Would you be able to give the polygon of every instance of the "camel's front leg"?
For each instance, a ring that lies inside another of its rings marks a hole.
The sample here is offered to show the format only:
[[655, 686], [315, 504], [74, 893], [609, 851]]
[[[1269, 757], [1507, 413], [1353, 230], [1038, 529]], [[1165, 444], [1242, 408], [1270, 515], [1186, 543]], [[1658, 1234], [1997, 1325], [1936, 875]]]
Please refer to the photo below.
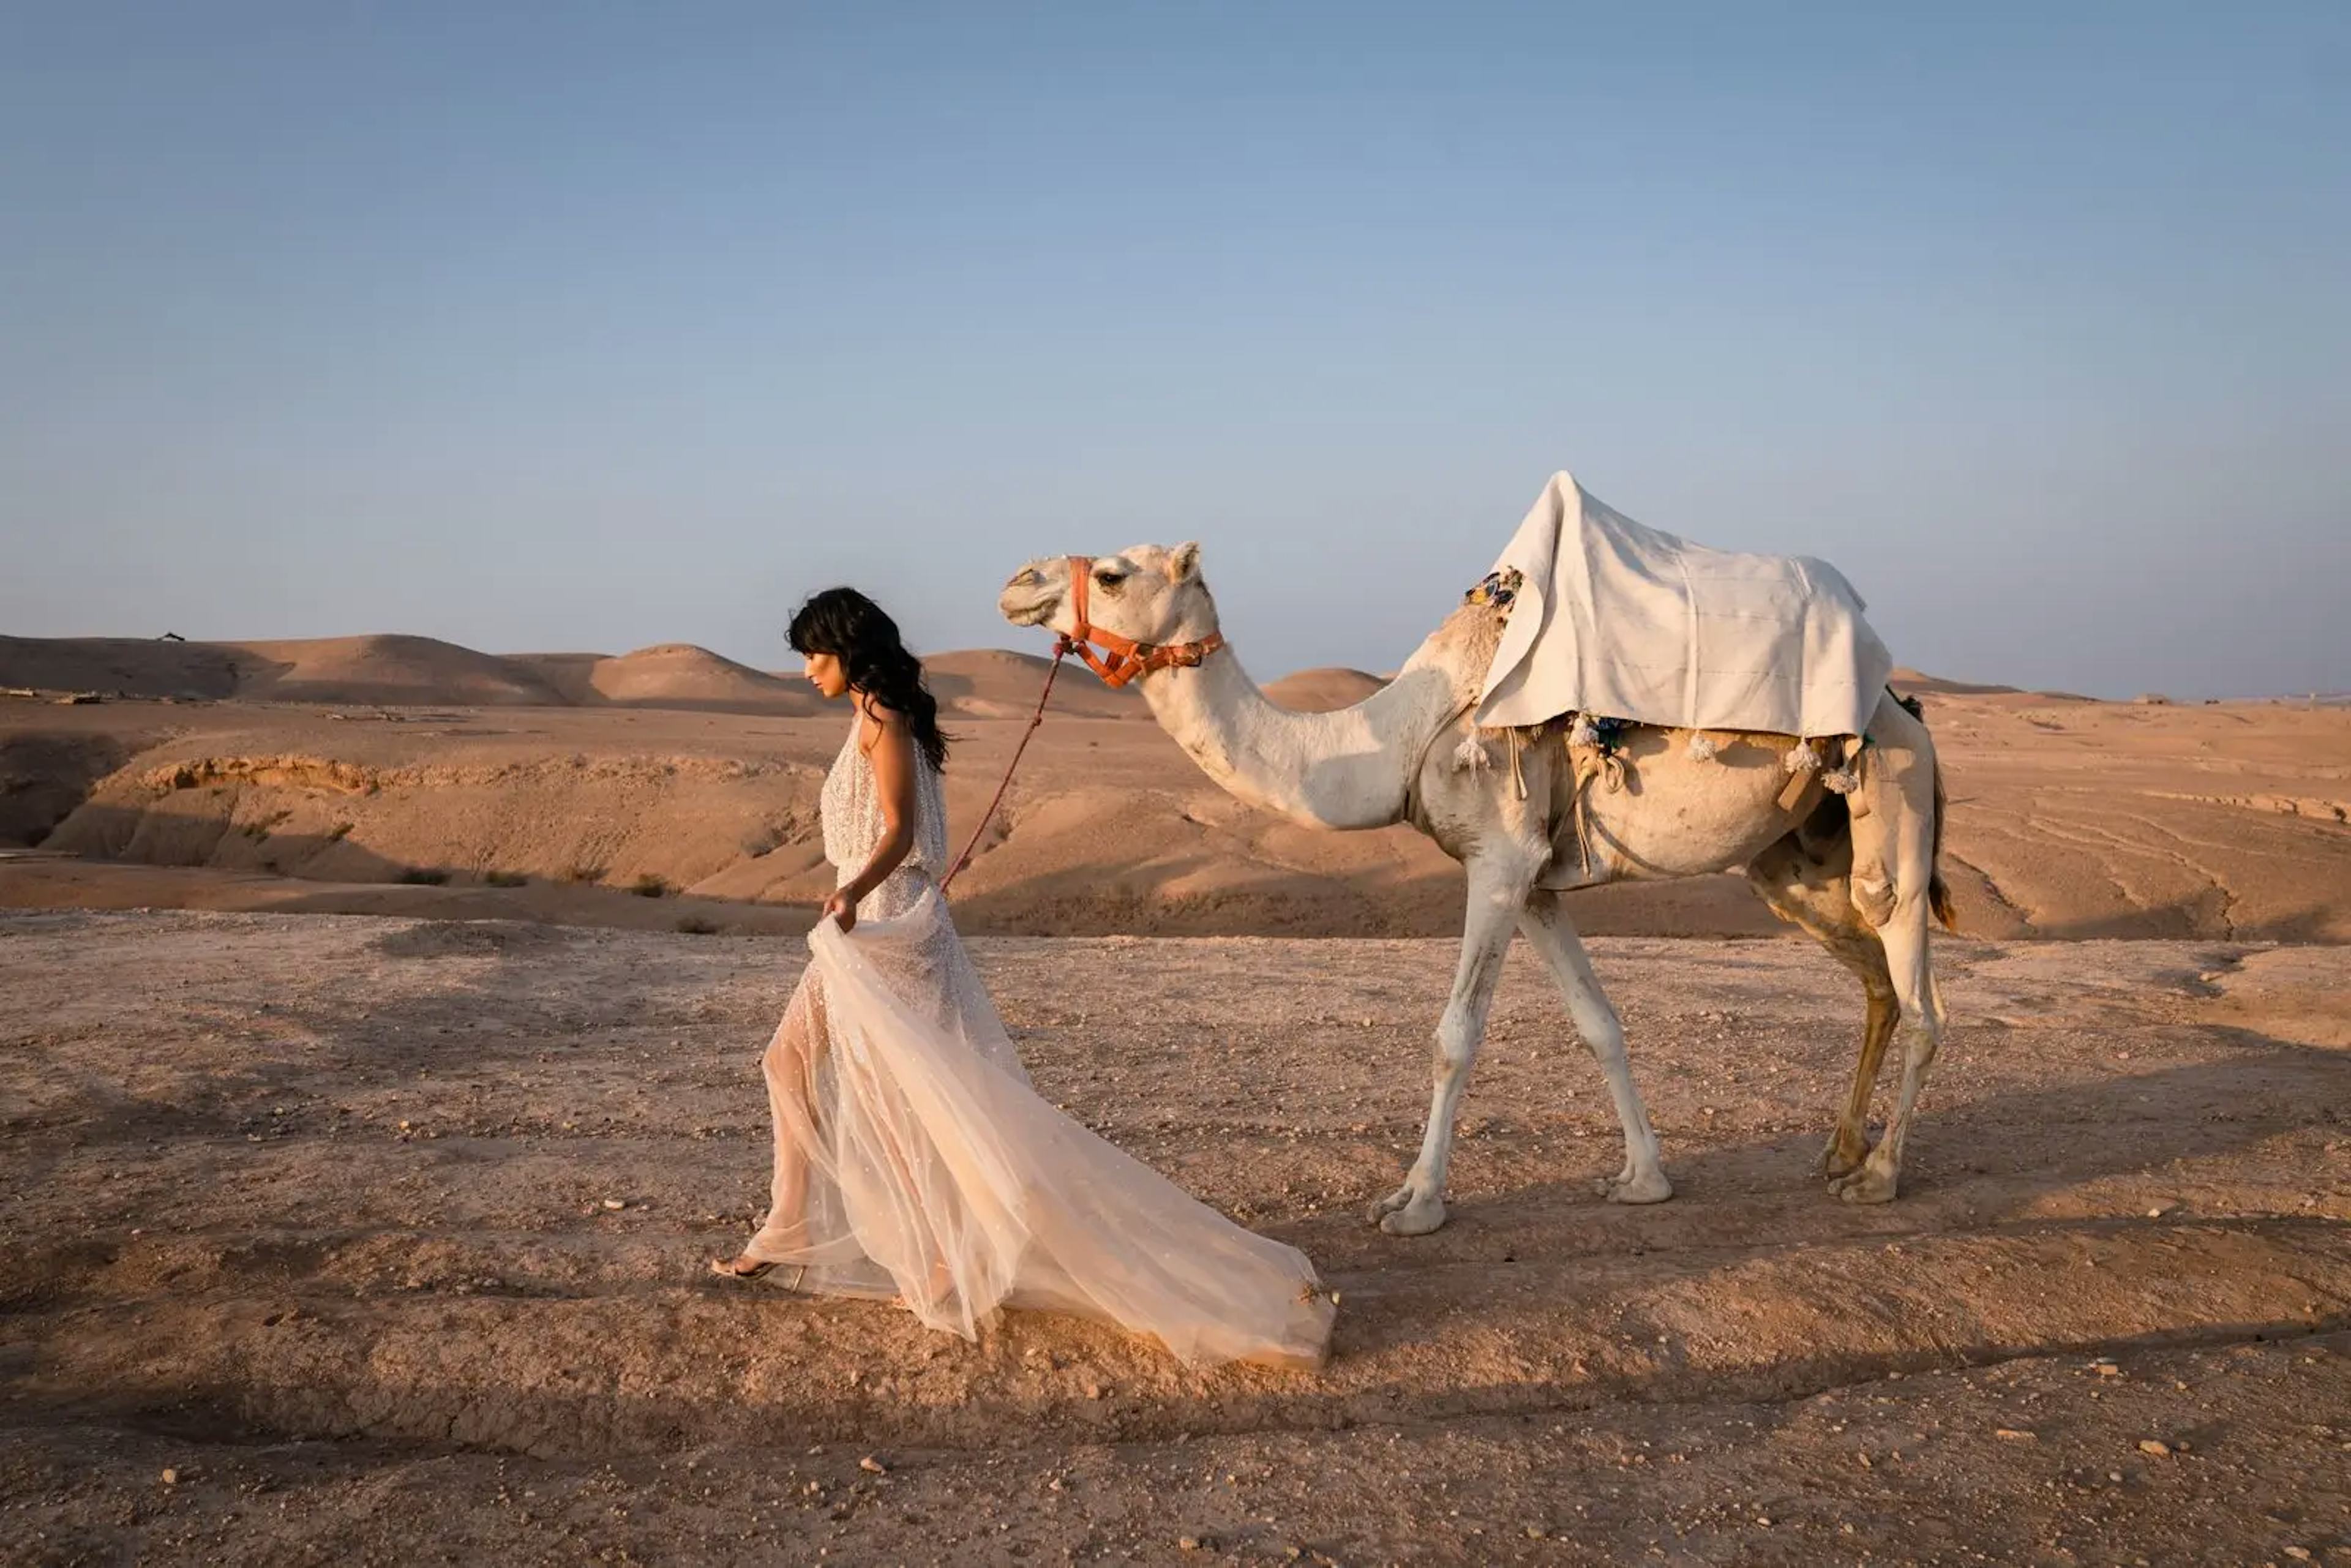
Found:
[[1456, 1113], [1479, 1050], [1506, 950], [1535, 872], [1532, 868], [1481, 862], [1470, 865], [1465, 934], [1451, 996], [1437, 1030], [1434, 1053], [1434, 1088], [1423, 1145], [1404, 1186], [1372, 1207], [1371, 1220], [1391, 1235], [1420, 1235], [1436, 1230], [1447, 1218], [1444, 1198]]
[[1673, 1189], [1661, 1166], [1659, 1144], [1629, 1070], [1621, 1022], [1599, 983], [1577, 934], [1556, 894], [1539, 890], [1530, 894], [1520, 925], [1554, 974], [1574, 1026], [1602, 1070], [1620, 1120], [1625, 1145], [1625, 1162], [1614, 1179], [1599, 1184], [1602, 1194], [1613, 1201], [1632, 1204], [1659, 1203], [1673, 1197]]

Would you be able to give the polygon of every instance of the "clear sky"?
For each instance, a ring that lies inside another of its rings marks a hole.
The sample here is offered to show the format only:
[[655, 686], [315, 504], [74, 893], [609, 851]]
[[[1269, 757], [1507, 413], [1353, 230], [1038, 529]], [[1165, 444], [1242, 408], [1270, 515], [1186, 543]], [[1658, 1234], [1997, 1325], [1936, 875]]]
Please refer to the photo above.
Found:
[[1945, 674], [2101, 693], [2259, 694], [2351, 686], [2351, 5], [2203, 3], [1736, 5], [1015, 5], [26, 4], [0, 10], [0, 632], [234, 637], [415, 631], [502, 653], [693, 641], [772, 668], [796, 600], [835, 580], [875, 591], [925, 647], [1035, 643], [993, 616], [998, 586], [1024, 557], [1196, 537], [1233, 641], [1260, 677], [1314, 663], [1393, 668], [1488, 566], [1551, 471], [1563, 467], [1631, 517], [1720, 547], [1826, 556], [1855, 580], [1897, 658]]

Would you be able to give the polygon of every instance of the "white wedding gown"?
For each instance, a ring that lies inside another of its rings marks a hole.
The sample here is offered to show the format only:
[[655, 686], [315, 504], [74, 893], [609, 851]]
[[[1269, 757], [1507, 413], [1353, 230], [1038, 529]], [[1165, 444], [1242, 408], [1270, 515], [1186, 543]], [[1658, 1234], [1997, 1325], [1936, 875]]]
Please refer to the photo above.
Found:
[[[1067, 1117], [1036, 1093], [950, 917], [937, 881], [948, 863], [938, 772], [916, 755], [915, 845], [891, 876], [861, 903], [852, 933], [821, 920], [808, 938], [812, 959], [762, 1061], [776, 1137], [771, 1208], [744, 1256], [805, 1270], [799, 1288], [833, 1293], [900, 1297], [928, 1325], [976, 1338], [978, 1324], [1003, 1304], [1079, 1312], [1156, 1338], [1186, 1363], [1321, 1364], [1335, 1310], [1301, 1251], [1241, 1228]], [[844, 883], [863, 868], [885, 826], [855, 722], [821, 791], [825, 854]]]

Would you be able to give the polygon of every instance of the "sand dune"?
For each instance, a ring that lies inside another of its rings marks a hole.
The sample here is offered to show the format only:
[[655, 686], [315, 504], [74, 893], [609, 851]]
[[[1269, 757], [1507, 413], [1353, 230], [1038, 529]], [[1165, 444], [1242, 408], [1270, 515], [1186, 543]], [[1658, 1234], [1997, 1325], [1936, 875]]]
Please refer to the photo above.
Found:
[[691, 643], [664, 643], [617, 656], [601, 653], [528, 653], [500, 655], [503, 663], [528, 673], [571, 706], [672, 708], [806, 716], [815, 711], [820, 702], [799, 678], [757, 670]]
[[[1024, 717], [1033, 713], [1049, 659], [1004, 650], [966, 650], [933, 655], [925, 661], [931, 687], [947, 711], [990, 718]], [[1385, 685], [1383, 678], [1348, 667], [1326, 667], [1300, 671], [1265, 685], [1266, 695], [1280, 706], [1301, 711], [1328, 711], [1352, 706]], [[1056, 685], [1049, 712], [1074, 716], [1149, 719], [1148, 707], [1133, 690], [1113, 691], [1103, 686], [1081, 665], [1067, 663]]]
[[565, 698], [536, 672], [463, 646], [427, 637], [381, 634], [335, 638], [214, 643], [158, 640], [0, 638], [0, 686], [148, 697], [390, 706], [499, 706], [560, 704]]
[[[984, 649], [945, 652], [923, 660], [929, 685], [946, 713], [981, 718], [1026, 718], [1034, 713], [1050, 660], [1008, 650]], [[1149, 719], [1148, 710], [1133, 689], [1114, 691], [1103, 686], [1081, 663], [1068, 661], [1057, 677], [1048, 713], [1072, 717]]]
[[238, 697], [253, 700], [368, 705], [535, 706], [559, 704], [561, 696], [536, 674], [477, 651], [431, 638], [403, 635], [369, 635], [353, 637], [242, 643], [231, 646], [238, 662]]
[[[528, 918], [607, 923], [609, 891], [654, 878], [662, 888], [739, 903], [804, 906], [826, 888], [814, 810], [815, 784], [838, 746], [844, 711], [699, 649], [672, 644], [626, 656], [540, 654], [504, 662], [420, 640], [276, 645], [296, 656], [267, 663], [240, 649], [237, 679], [255, 690], [393, 691], [386, 671], [405, 666], [416, 689], [482, 691], [483, 703], [421, 707], [115, 702], [76, 707], [0, 698], [0, 841], [88, 857], [69, 879], [20, 865], [0, 873], [0, 904], [191, 902], [187, 878], [144, 888], [141, 868], [304, 882], [303, 908], [375, 907], [348, 888], [444, 874], [452, 908], [500, 895], [489, 878], [529, 878]], [[1939, 683], [1924, 697], [1951, 793], [1946, 864], [1967, 933], [1988, 936], [2144, 936], [2351, 941], [2351, 710], [2298, 703], [2141, 706]], [[1150, 719], [1142, 701], [1069, 668], [1006, 803], [956, 893], [959, 920], [975, 932], [1447, 936], [1460, 927], [1459, 868], [1410, 829], [1318, 833], [1242, 806], [1216, 788]], [[936, 656], [930, 674], [958, 741], [947, 784], [952, 836], [960, 846], [1024, 731], [1045, 662], [1016, 653], [965, 651]], [[1738, 878], [1719, 876], [1574, 894], [1578, 920], [1595, 933], [1747, 936], [1780, 930]], [[32, 643], [53, 673], [157, 682], [224, 670], [201, 644]], [[1273, 683], [1273, 695], [1304, 707], [1357, 696], [1373, 684], [1363, 672], [1316, 670]], [[246, 880], [203, 896], [218, 907], [279, 907]], [[554, 706], [509, 706], [535, 688]]]
[[423, 636], [372, 635], [343, 638], [210, 643], [117, 639], [0, 639], [0, 686], [132, 696], [385, 706], [622, 706], [806, 716], [818, 701], [799, 682], [758, 671], [688, 643], [659, 644], [617, 657], [594, 652], [495, 655]]
[[[425, 637], [378, 635], [348, 638], [208, 643], [117, 638], [54, 639], [0, 637], [0, 688], [159, 698], [391, 706], [558, 706], [664, 708], [807, 716], [820, 703], [797, 673], [759, 671], [689, 643], [660, 643], [618, 656], [596, 652], [523, 653], [498, 656]], [[986, 719], [1032, 714], [1049, 660], [1002, 649], [943, 652], [925, 661], [931, 687], [946, 713]], [[1057, 681], [1050, 712], [1072, 717], [1148, 717], [1137, 695], [1104, 688], [1080, 664], [1071, 664]]]
[[120, 693], [140, 697], [222, 700], [237, 695], [241, 682], [235, 646], [161, 639], [104, 638], [29, 638], [0, 635], [0, 687], [21, 687], [54, 692]]
[[595, 668], [612, 660], [612, 655], [601, 653], [527, 653], [500, 655], [505, 663], [531, 674], [555, 691], [564, 703], [578, 706], [593, 705], [601, 699], [594, 684]]
[[586, 670], [583, 694], [572, 699], [583, 704], [685, 708], [805, 716], [816, 712], [820, 701], [805, 683], [751, 668], [694, 644], [666, 643], [615, 657], [599, 659]]
[[1270, 683], [1263, 688], [1265, 695], [1279, 706], [1299, 711], [1328, 712], [1353, 706], [1384, 687], [1387, 683], [1379, 676], [1348, 667], [1322, 667], [1301, 671]]
[[1897, 666], [1889, 676], [1889, 684], [1904, 695], [2020, 695], [2022, 689], [2012, 686], [1963, 682], [1928, 674], [1906, 667]]

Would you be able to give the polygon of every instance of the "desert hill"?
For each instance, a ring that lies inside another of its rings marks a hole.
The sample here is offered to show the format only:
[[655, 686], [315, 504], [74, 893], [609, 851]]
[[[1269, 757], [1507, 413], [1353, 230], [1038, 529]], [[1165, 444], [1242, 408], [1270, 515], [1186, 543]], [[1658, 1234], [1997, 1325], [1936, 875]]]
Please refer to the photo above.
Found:
[[436, 639], [413, 635], [370, 635], [342, 638], [208, 642], [134, 639], [0, 637], [0, 686], [145, 698], [392, 706], [625, 706], [806, 716], [818, 703], [799, 682], [759, 671], [690, 643], [663, 643], [617, 656], [596, 653], [491, 654]]
[[1327, 712], [1352, 706], [1384, 687], [1387, 683], [1379, 676], [1349, 667], [1322, 667], [1301, 671], [1268, 684], [1263, 689], [1267, 697], [1280, 706], [1299, 711]]
[[[817, 783], [840, 744], [841, 709], [812, 717], [615, 706], [360, 710], [234, 701], [191, 706], [125, 701], [75, 706], [0, 697], [0, 841], [46, 852], [0, 864], [0, 904], [88, 904], [377, 909], [392, 894], [408, 910], [479, 915], [485, 900], [520, 917], [608, 924], [655, 915], [623, 889], [690, 894], [743, 912], [694, 918], [750, 921], [758, 905], [807, 905], [831, 886], [815, 815]], [[1998, 937], [2137, 937], [2351, 941], [2351, 808], [2340, 766], [2351, 750], [2351, 711], [2297, 704], [2135, 705], [2017, 695], [1928, 695], [1925, 702], [1951, 794], [1945, 864], [1967, 935]], [[1106, 721], [1060, 711], [1043, 725], [955, 899], [967, 931], [1447, 936], [1460, 924], [1460, 869], [1409, 828], [1321, 833], [1249, 809], [1217, 789], [1147, 716]], [[1038, 661], [943, 659], [956, 749], [946, 781], [951, 836], [960, 847], [1025, 730]], [[1740, 879], [1722, 875], [1573, 895], [1587, 931], [1760, 936], [1780, 930]], [[1137, 702], [1066, 670], [1055, 695], [1118, 711]], [[1016, 678], [1000, 719], [956, 706], [991, 674]]]
[[[758, 670], [693, 643], [663, 643], [618, 656], [598, 652], [545, 652], [496, 655], [425, 636], [373, 635], [344, 638], [215, 642], [120, 638], [0, 638], [0, 687], [154, 699], [300, 703], [381, 706], [620, 706], [810, 716], [822, 706], [796, 673]], [[946, 713], [981, 718], [1024, 716], [1032, 712], [1050, 661], [1008, 650], [977, 649], [937, 653], [924, 661], [932, 689]], [[1050, 712], [1071, 717], [1148, 718], [1147, 709], [1134, 691], [1111, 691], [1073, 661], [1057, 680]]]
[[[611, 923], [615, 894], [636, 921], [653, 915], [623, 890], [689, 894], [728, 908], [806, 904], [831, 885], [817, 830], [815, 788], [839, 745], [842, 716], [794, 677], [759, 672], [695, 645], [495, 656], [429, 638], [380, 636], [254, 643], [0, 638], [0, 687], [134, 695], [80, 706], [0, 695], [0, 842], [49, 852], [0, 869], [0, 903], [122, 902], [131, 905], [298, 896], [306, 907], [422, 907], [477, 914], [484, 899], [530, 917]], [[1995, 687], [1904, 671], [1895, 685], [1923, 694], [1951, 792], [1945, 869], [1970, 935], [2351, 940], [2351, 808], [2340, 767], [2351, 747], [2351, 711], [2304, 703], [2128, 704]], [[1074, 665], [1061, 672], [1050, 715], [955, 898], [967, 931], [1443, 936], [1460, 926], [1460, 870], [1410, 829], [1321, 833], [1246, 808], [1217, 789], [1150, 718], [1147, 705]], [[959, 842], [989, 800], [1032, 711], [1047, 661], [1008, 650], [959, 650], [932, 656], [928, 674], [957, 740], [946, 788], [952, 834]], [[1738, 878], [1720, 876], [1576, 894], [1579, 921], [1593, 931], [1750, 936], [1778, 929]], [[1358, 670], [1318, 667], [1270, 682], [1271, 699], [1297, 709], [1330, 709], [1377, 691], [1382, 678]]]
[[506, 655], [507, 664], [532, 670], [572, 706], [612, 706], [694, 709], [803, 716], [815, 713], [820, 702], [801, 681], [747, 666], [695, 644], [673, 643], [650, 646], [619, 656], [592, 653], [532, 653]]
[[2022, 689], [2016, 686], [1963, 682], [1928, 674], [1907, 667], [1896, 667], [1888, 676], [1888, 684], [1906, 695], [2022, 695]]
[[533, 672], [508, 664], [495, 656], [433, 638], [404, 635], [367, 635], [355, 637], [241, 643], [228, 646], [238, 664], [238, 696], [246, 700], [392, 706], [548, 706], [560, 703], [559, 695]]
[[598, 665], [610, 662], [613, 656], [604, 653], [528, 653], [502, 655], [506, 663], [530, 673], [556, 692], [565, 704], [576, 706], [592, 705], [600, 700], [594, 685], [594, 673]]
[[[926, 657], [924, 662], [930, 688], [946, 713], [983, 718], [1025, 718], [1033, 714], [1050, 660], [1008, 650], [980, 649], [945, 652]], [[1069, 660], [1056, 680], [1048, 713], [1073, 717], [1149, 719], [1148, 708], [1132, 688], [1115, 691], [1106, 687], [1080, 662]]]
[[214, 643], [161, 639], [0, 637], [0, 686], [158, 698], [388, 706], [478, 706], [559, 705], [565, 700], [538, 672], [460, 645], [413, 634], [375, 634], [334, 638]]
[[240, 675], [235, 646], [170, 639], [106, 638], [34, 638], [0, 635], [0, 686], [57, 692], [106, 692], [143, 697], [223, 700], [237, 695]]
[[[177, 699], [313, 702], [381, 706], [613, 706], [810, 716], [820, 706], [793, 671], [763, 672], [689, 643], [661, 643], [617, 656], [597, 652], [523, 653], [496, 656], [426, 636], [377, 635], [330, 639], [212, 642], [116, 638], [0, 638], [0, 686]], [[980, 718], [1022, 717], [1032, 712], [1050, 661], [1002, 648], [940, 652], [924, 660], [928, 681], [946, 713]], [[1263, 688], [1275, 704], [1301, 711], [1328, 711], [1353, 705], [1384, 686], [1384, 676], [1334, 665], [1297, 671]], [[1074, 717], [1148, 718], [1147, 707], [1133, 690], [1113, 692], [1073, 661], [1057, 681], [1050, 712]], [[1930, 695], [2039, 696], [2015, 687], [1964, 682], [1900, 668], [1891, 677], [1899, 691]]]

